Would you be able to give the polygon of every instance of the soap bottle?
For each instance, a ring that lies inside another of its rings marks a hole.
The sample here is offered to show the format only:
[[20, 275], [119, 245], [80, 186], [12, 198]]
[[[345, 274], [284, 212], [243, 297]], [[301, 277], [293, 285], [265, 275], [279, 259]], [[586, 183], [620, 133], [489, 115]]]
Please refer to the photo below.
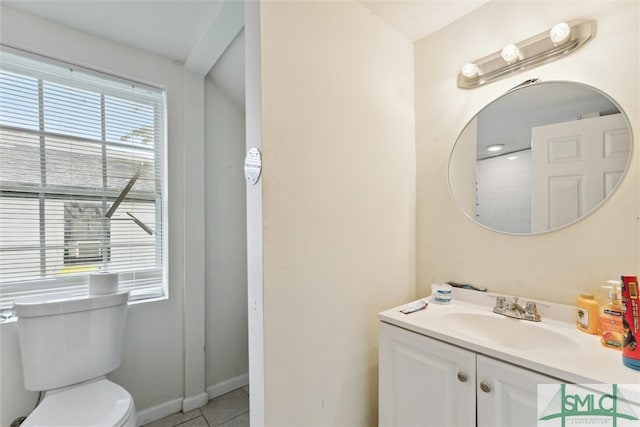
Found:
[[618, 349], [622, 349], [623, 335], [623, 323], [622, 325], [623, 314], [620, 289], [622, 283], [617, 280], [609, 280], [603, 288], [609, 290], [608, 295], [608, 302], [600, 308], [599, 319], [601, 335], [601, 342], [603, 346]]
[[577, 301], [577, 314], [576, 325], [578, 329], [584, 332], [592, 334], [599, 334], [599, 322], [598, 317], [599, 305], [592, 294], [582, 293]]

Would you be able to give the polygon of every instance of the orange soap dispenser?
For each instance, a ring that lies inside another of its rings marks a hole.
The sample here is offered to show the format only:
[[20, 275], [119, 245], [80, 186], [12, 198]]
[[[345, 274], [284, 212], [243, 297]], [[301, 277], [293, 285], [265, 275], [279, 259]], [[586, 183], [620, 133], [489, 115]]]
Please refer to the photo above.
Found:
[[622, 283], [618, 280], [610, 280], [602, 287], [608, 290], [608, 302], [600, 308], [599, 319], [601, 334], [601, 342], [603, 346], [618, 349], [622, 349], [623, 337], [623, 313], [620, 288]]
[[598, 317], [599, 313], [599, 304], [595, 299], [593, 294], [582, 293], [577, 301], [577, 314], [576, 325], [578, 329], [584, 332], [592, 334], [599, 334], [599, 321]]

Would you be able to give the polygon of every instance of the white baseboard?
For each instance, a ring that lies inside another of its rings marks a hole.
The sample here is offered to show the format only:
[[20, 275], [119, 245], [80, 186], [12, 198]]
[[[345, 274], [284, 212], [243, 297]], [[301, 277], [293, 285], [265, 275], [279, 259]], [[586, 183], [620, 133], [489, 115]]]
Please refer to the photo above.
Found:
[[245, 386], [249, 385], [249, 374], [247, 373], [220, 382], [208, 387], [205, 392], [185, 398], [179, 398], [136, 412], [137, 420], [136, 424], [138, 427], [165, 417], [178, 412], [187, 412], [205, 405], [209, 400]]
[[214, 398], [222, 395], [242, 387], [249, 385], [249, 375], [250, 374], [247, 373], [222, 381], [211, 386], [207, 387], [206, 392], [208, 393], [209, 399], [214, 399]]
[[136, 425], [139, 426], [155, 421], [170, 415], [181, 411], [183, 406], [183, 398], [179, 398], [136, 412], [137, 420]]
[[182, 405], [182, 411], [186, 413], [194, 409], [199, 408], [207, 404], [208, 400], [209, 400], [209, 396], [207, 392], [203, 392], [186, 398], [184, 398]]

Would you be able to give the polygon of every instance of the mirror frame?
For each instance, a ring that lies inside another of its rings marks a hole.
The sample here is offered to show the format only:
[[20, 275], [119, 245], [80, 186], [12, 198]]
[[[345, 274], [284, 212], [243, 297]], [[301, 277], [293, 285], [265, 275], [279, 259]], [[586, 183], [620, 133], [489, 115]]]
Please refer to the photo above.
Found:
[[[634, 154], [635, 139], [632, 125], [627, 114], [619, 103], [612, 97], [603, 91], [588, 84], [576, 81], [562, 80], [556, 80], [542, 81], [538, 79], [533, 79], [527, 81], [508, 90], [486, 104], [475, 113], [464, 125], [458, 135], [451, 149], [447, 165], [447, 184], [451, 198], [458, 209], [469, 219], [474, 223], [487, 230], [510, 236], [536, 236], [558, 231], [572, 226], [593, 214], [601, 208], [619, 189], [628, 174]], [[624, 170], [618, 181], [608, 195], [599, 202], [591, 209], [576, 219], [560, 226], [543, 231], [531, 232], [512, 232], [496, 229], [481, 223], [462, 207], [462, 204], [456, 196], [452, 187], [451, 176], [452, 164], [456, 148], [461, 141], [461, 137], [470, 124], [477, 118], [480, 113], [490, 106], [507, 96], [517, 91], [547, 84], [557, 84], [559, 83], [566, 83], [574, 85], [579, 85], [589, 89], [604, 97], [616, 107], [622, 115], [629, 131], [630, 144], [629, 153]]]

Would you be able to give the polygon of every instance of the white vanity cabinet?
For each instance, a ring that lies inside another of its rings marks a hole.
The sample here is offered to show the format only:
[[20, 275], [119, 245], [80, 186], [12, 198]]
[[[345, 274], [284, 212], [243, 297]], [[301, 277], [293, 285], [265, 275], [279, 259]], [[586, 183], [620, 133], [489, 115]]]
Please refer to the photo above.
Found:
[[468, 426], [475, 425], [475, 381], [475, 353], [384, 323], [379, 324], [379, 426]]
[[379, 323], [379, 426], [534, 426], [537, 422], [537, 384], [558, 383], [558, 380], [503, 362], [476, 353], [384, 322]]
[[477, 425], [490, 427], [501, 426], [537, 426], [537, 384], [556, 384], [561, 381], [526, 369], [478, 354], [476, 357], [477, 397], [476, 409], [477, 413]]

